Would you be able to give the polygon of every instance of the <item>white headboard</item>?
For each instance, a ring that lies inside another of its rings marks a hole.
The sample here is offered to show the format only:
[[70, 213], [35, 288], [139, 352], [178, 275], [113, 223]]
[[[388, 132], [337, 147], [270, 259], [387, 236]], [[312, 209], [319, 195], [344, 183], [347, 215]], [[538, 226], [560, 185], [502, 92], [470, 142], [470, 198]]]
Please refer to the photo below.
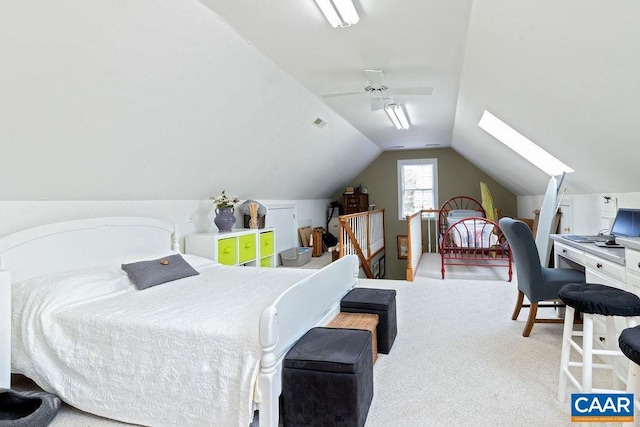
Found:
[[38, 276], [82, 268], [106, 265], [119, 266], [123, 263], [159, 257], [178, 251], [178, 240], [174, 224], [157, 219], [138, 217], [110, 217], [77, 220], [46, 225], [25, 230], [12, 234], [0, 239], [0, 269], [11, 270], [12, 280], [16, 282]]

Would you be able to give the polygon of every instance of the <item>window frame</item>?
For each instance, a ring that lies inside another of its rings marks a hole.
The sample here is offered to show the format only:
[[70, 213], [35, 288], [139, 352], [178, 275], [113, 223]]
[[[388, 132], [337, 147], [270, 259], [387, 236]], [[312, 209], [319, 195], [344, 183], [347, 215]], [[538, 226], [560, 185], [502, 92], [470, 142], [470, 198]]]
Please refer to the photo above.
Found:
[[574, 172], [573, 169], [548, 152], [502, 120], [486, 110], [485, 110], [478, 124], [478, 126], [509, 148], [547, 174], [553, 176], [561, 175]]
[[401, 159], [397, 160], [397, 165], [398, 205], [398, 219], [402, 221], [406, 220], [406, 216], [403, 216], [403, 203], [405, 190], [404, 187], [404, 166], [431, 164], [433, 168], [433, 180], [432, 184], [433, 198], [434, 205], [433, 209], [437, 209], [438, 203], [438, 175], [437, 158], [421, 158], [419, 159]]

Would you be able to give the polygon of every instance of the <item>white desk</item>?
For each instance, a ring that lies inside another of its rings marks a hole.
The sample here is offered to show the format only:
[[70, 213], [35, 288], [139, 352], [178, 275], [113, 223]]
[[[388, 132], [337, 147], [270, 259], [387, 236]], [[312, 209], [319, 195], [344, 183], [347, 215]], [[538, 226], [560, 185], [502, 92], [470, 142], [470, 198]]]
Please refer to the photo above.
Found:
[[[592, 243], [577, 243], [569, 240], [559, 235], [550, 235], [554, 242], [554, 266], [564, 268], [568, 267], [584, 269], [587, 283], [599, 283], [619, 288], [640, 295], [640, 238], [617, 238], [616, 242], [621, 244], [624, 248], [613, 248], [599, 247]], [[603, 324], [596, 324], [595, 335], [596, 344], [602, 347], [606, 347], [606, 337]], [[616, 319], [616, 327], [618, 335], [627, 324], [620, 319]], [[619, 358], [623, 374], [626, 375], [627, 364], [625, 358]], [[636, 319], [640, 324], [640, 318]]]
[[564, 238], [561, 234], [550, 235], [554, 242], [554, 259], [556, 267], [563, 267], [584, 268], [587, 282], [601, 283], [621, 288], [640, 295], [640, 238], [617, 238], [616, 242], [623, 246], [623, 248], [605, 248], [596, 246], [592, 243], [576, 243]]
[[[625, 253], [630, 249], [626, 248], [607, 248], [599, 247], [592, 243], [580, 243], [574, 242], [565, 238], [560, 234], [555, 234], [550, 236], [554, 243], [554, 266], [566, 268], [568, 267], [581, 269], [585, 271], [586, 281], [592, 283], [599, 283], [608, 285], [623, 289], [628, 290], [626, 282]], [[634, 239], [639, 241], [638, 248], [640, 248], [640, 239]], [[623, 239], [619, 239], [621, 244]]]

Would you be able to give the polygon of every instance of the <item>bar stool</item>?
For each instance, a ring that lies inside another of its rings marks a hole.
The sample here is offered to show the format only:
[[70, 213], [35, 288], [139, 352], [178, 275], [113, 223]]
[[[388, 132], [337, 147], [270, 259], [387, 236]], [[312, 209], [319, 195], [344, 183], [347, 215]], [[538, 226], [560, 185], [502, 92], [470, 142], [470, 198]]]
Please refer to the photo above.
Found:
[[[559, 297], [566, 305], [563, 335], [558, 397], [559, 402], [565, 402], [567, 379], [582, 393], [601, 392], [609, 392], [613, 390], [597, 389], [592, 388], [593, 368], [612, 369], [614, 387], [619, 385], [621, 378], [617, 363], [593, 363], [593, 356], [606, 356], [613, 357], [625, 355], [615, 346], [616, 338], [614, 316], [625, 317], [627, 327], [637, 326], [635, 316], [640, 316], [640, 298], [635, 294], [616, 288], [600, 284], [578, 283], [563, 285], [559, 292]], [[593, 349], [593, 321], [595, 315], [606, 316], [607, 337], [606, 341], [608, 349]], [[574, 315], [576, 311], [583, 313], [583, 326], [582, 331], [573, 331]], [[582, 362], [570, 362], [570, 355], [572, 347], [582, 356]], [[569, 367], [582, 367], [582, 373], [581, 382], [569, 371]], [[582, 347], [573, 338], [574, 336], [582, 336]]]
[[634, 405], [636, 410], [640, 409], [640, 402], [639, 398], [640, 388], [640, 326], [624, 329], [621, 333], [618, 341], [620, 349], [623, 353], [630, 361], [627, 380], [627, 392], [634, 394]]

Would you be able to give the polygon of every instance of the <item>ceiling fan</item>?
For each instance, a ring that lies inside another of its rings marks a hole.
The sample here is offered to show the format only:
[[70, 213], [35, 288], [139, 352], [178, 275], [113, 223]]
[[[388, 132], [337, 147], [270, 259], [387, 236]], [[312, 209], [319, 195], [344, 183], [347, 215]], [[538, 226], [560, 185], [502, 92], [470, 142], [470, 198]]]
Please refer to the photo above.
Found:
[[386, 104], [394, 102], [390, 95], [400, 94], [415, 95], [431, 95], [433, 91], [433, 87], [390, 88], [384, 84], [384, 72], [381, 70], [364, 70], [365, 76], [370, 84], [360, 91], [334, 92], [321, 94], [322, 98], [329, 98], [367, 93], [371, 94], [371, 111], [383, 109]]

